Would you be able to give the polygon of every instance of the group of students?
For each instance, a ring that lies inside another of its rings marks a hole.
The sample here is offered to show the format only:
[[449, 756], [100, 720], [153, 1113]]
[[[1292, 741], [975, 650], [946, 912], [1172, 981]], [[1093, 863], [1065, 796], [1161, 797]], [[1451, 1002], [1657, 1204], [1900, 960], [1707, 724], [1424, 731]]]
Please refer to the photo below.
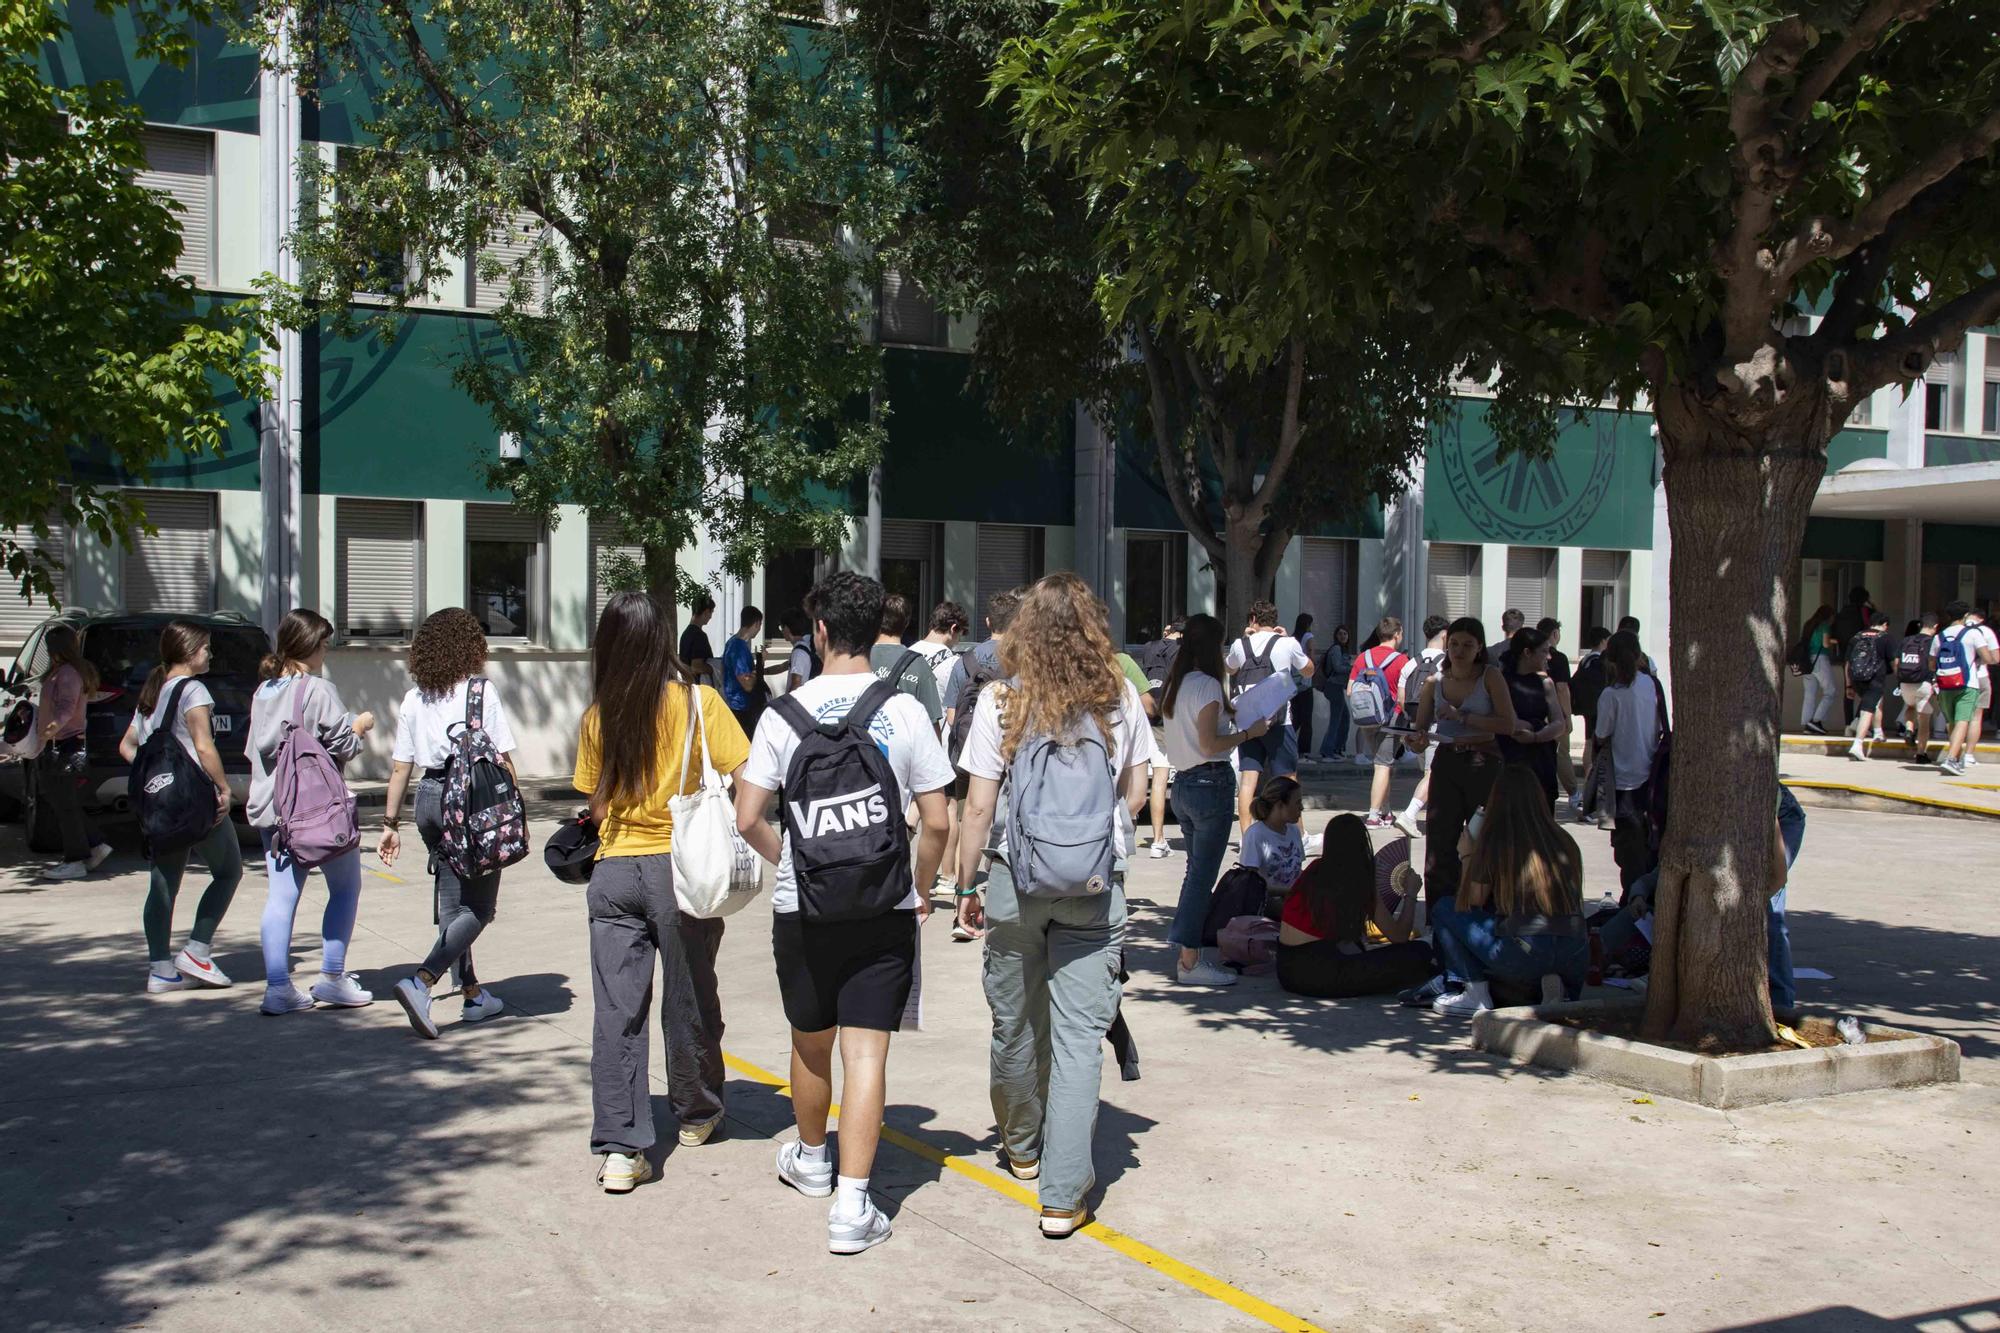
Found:
[[[1885, 742], [1886, 706], [1901, 701], [1901, 729], [1909, 757], [1918, 764], [1933, 763], [1946, 776], [1963, 776], [1965, 767], [1978, 765], [1977, 746], [1983, 737], [1992, 700], [1994, 667], [2000, 663], [2000, 639], [1980, 609], [1961, 599], [1908, 622], [1901, 638], [1891, 637], [1888, 613], [1873, 606], [1866, 588], [1855, 588], [1841, 612], [1823, 604], [1807, 620], [1789, 656], [1789, 669], [1803, 680], [1802, 730], [1824, 736], [1836, 701], [1844, 699], [1852, 716], [1849, 758], [1860, 763], [1869, 757], [1869, 742]], [[1934, 761], [1930, 751], [1934, 720], [1945, 728], [1944, 746]]]

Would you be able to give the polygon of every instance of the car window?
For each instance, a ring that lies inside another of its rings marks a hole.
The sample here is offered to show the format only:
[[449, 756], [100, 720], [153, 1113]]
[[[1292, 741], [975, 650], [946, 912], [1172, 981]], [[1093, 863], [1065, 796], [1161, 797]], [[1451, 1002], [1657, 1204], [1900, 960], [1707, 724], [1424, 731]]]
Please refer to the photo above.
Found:
[[[85, 634], [85, 653], [107, 684], [136, 689], [158, 661], [159, 626], [115, 622], [91, 627]], [[268, 640], [260, 629], [247, 626], [215, 626], [211, 628], [211, 674], [255, 677]]]

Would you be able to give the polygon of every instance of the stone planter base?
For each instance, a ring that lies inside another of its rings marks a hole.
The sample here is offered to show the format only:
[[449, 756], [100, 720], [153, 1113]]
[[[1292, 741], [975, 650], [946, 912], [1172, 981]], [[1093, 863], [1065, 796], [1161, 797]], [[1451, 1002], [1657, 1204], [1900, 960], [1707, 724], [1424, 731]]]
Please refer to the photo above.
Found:
[[1602, 1034], [1546, 1020], [1553, 1014], [1586, 1019], [1595, 1015], [1627, 1014], [1643, 1008], [1644, 1000], [1622, 998], [1490, 1011], [1474, 1018], [1473, 1046], [1507, 1056], [1519, 1062], [1576, 1072], [1638, 1090], [1723, 1109], [1840, 1093], [1958, 1081], [1960, 1054], [1957, 1044], [1947, 1039], [1868, 1024], [1869, 1044], [1724, 1057], [1707, 1056]]

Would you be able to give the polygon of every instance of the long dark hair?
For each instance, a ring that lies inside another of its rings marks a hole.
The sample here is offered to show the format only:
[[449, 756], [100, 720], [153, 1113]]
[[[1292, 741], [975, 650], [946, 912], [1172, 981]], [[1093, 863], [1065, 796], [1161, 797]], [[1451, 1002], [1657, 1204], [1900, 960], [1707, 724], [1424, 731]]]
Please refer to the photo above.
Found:
[[1488, 799], [1484, 824], [1464, 871], [1465, 879], [1485, 885], [1490, 893], [1489, 904], [1497, 914], [1575, 915], [1581, 912], [1582, 865], [1575, 840], [1555, 823], [1538, 776], [1524, 764], [1508, 764], [1503, 768]]
[[[1481, 668], [1491, 665], [1486, 648], [1486, 635], [1481, 620], [1468, 616], [1459, 618], [1451, 622], [1446, 631], [1447, 649], [1450, 639], [1461, 634], [1468, 634], [1480, 645], [1475, 658], [1475, 665]], [[1449, 666], [1448, 652], [1445, 667], [1448, 672]]]
[[157, 703], [170, 668], [190, 663], [210, 642], [210, 632], [205, 628], [187, 621], [173, 620], [163, 628], [160, 640], [160, 660], [149, 674], [140, 692], [137, 707], [141, 714], [150, 714]]
[[629, 591], [616, 594], [603, 611], [591, 646], [592, 702], [600, 745], [599, 779], [595, 794], [608, 805], [612, 800], [637, 801], [649, 793], [660, 779], [658, 739], [665, 695], [679, 682], [682, 668], [675, 649], [671, 622], [660, 602], [647, 592]]
[[1305, 868], [1293, 888], [1293, 894], [1302, 894], [1310, 921], [1323, 939], [1362, 943], [1374, 908], [1376, 875], [1373, 846], [1361, 817], [1343, 813], [1329, 822], [1324, 831], [1322, 855]]
[[[1164, 686], [1161, 708], [1162, 717], [1173, 718], [1179, 688], [1186, 675], [1197, 671], [1207, 673], [1220, 683], [1225, 678], [1226, 668], [1223, 647], [1224, 630], [1220, 621], [1208, 614], [1195, 614], [1186, 619], [1176, 656]], [[1225, 699], [1224, 711], [1231, 711]]]
[[1302, 613], [1296, 618], [1293, 633], [1293, 638], [1301, 640], [1314, 627], [1315, 617], [1309, 613]]
[[64, 665], [77, 671], [83, 683], [83, 692], [86, 696], [96, 691], [100, 683], [99, 673], [83, 654], [82, 638], [78, 630], [67, 624], [58, 624], [50, 629], [44, 639], [44, 647], [49, 655], [49, 664], [38, 679], [45, 681]]
[[1518, 674], [1520, 661], [1527, 655], [1544, 647], [1549, 642], [1549, 634], [1534, 627], [1523, 627], [1512, 636], [1502, 667], [1512, 673]]
[[286, 613], [280, 623], [274, 651], [262, 659], [259, 670], [260, 679], [266, 681], [278, 679], [292, 663], [304, 663], [322, 649], [333, 637], [333, 626], [323, 616], [307, 608], [294, 608]]

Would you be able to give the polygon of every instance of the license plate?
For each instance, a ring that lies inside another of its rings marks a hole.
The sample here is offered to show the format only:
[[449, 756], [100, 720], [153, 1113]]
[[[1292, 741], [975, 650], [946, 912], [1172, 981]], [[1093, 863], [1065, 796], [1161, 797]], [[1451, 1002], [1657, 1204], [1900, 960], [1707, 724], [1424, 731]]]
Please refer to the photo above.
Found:
[[212, 730], [218, 734], [227, 734], [233, 731], [234, 718], [230, 715], [214, 714], [212, 718]]

